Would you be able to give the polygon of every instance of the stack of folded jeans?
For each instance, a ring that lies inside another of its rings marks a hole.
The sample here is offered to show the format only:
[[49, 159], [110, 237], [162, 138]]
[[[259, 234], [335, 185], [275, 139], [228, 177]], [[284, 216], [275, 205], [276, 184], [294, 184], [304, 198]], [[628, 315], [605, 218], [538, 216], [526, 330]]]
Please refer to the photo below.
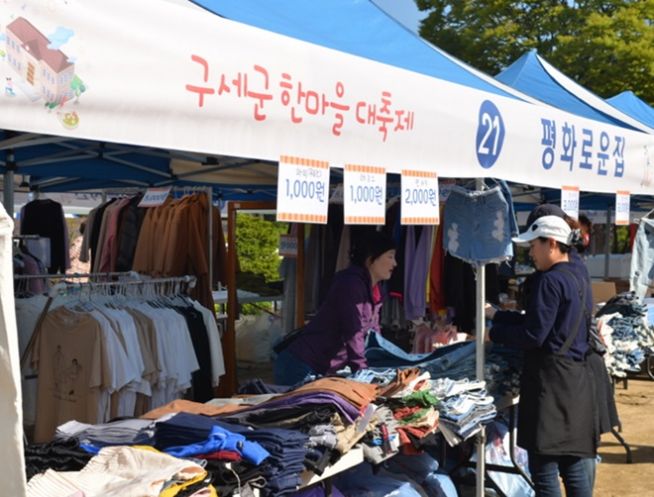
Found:
[[103, 447], [113, 445], [151, 445], [154, 434], [154, 425], [151, 420], [127, 419], [104, 424], [93, 425], [71, 421], [64, 423], [57, 428], [55, 438], [61, 440], [76, 439], [89, 453], [96, 453]]
[[483, 425], [490, 422], [496, 417], [497, 413], [493, 398], [487, 394], [484, 382], [473, 382], [465, 380], [455, 381], [448, 378], [441, 378], [432, 381], [431, 391], [441, 399], [438, 408], [440, 416], [439, 428], [450, 445], [456, 445], [479, 431]]
[[276, 428], [262, 428], [254, 429], [241, 425], [216, 422], [219, 426], [247, 436], [248, 440], [259, 443], [270, 455], [260, 467], [261, 473], [267, 484], [261, 489], [263, 497], [272, 496], [281, 496], [290, 494], [297, 490], [301, 483], [300, 475], [305, 469], [305, 462], [310, 449], [308, 449], [309, 437], [299, 431]]
[[179, 413], [165, 421], [156, 422], [154, 439], [155, 447], [176, 457], [193, 457], [212, 454], [218, 452], [232, 452], [254, 465], [259, 465], [269, 456], [268, 452], [259, 444], [255, 441], [220, 425], [210, 418], [204, 416], [186, 413]]
[[[371, 370], [384, 373], [390, 375], [388, 367], [407, 367], [411, 366], [430, 373], [432, 378], [445, 377], [457, 379], [474, 378], [476, 374], [475, 344], [470, 342], [462, 342], [439, 348], [429, 354], [409, 354], [404, 351], [378, 334], [369, 334], [366, 355]], [[519, 391], [519, 380], [522, 367], [522, 353], [518, 350], [494, 344], [488, 344], [486, 350], [485, 373], [486, 387], [489, 393], [498, 400], [504, 397], [517, 395]], [[366, 377], [368, 373], [361, 373], [361, 377]]]
[[[485, 353], [484, 376], [487, 392], [498, 401], [504, 398], [518, 396], [520, 387], [520, 376], [522, 368], [522, 353], [518, 350], [495, 344], [488, 344]], [[473, 348], [470, 354], [463, 358], [446, 371], [434, 370], [428, 364], [423, 368], [431, 373], [432, 378], [448, 378], [456, 380], [462, 380], [476, 377], [476, 360]]]
[[596, 315], [600, 332], [606, 344], [607, 351], [604, 356], [605, 363], [609, 374], [615, 377], [625, 377], [627, 373], [640, 371], [640, 365], [648, 354], [654, 352], [654, 328], [650, 326], [647, 320], [647, 307], [641, 303], [632, 292], [624, 292], [609, 300]]

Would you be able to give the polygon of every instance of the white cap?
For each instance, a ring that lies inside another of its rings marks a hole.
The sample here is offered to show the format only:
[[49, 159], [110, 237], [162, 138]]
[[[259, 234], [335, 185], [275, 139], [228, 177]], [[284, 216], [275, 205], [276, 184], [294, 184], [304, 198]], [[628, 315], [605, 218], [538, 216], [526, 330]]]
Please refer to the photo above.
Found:
[[570, 245], [570, 239], [571, 229], [565, 220], [560, 217], [552, 215], [537, 218], [526, 231], [512, 240], [516, 243], [524, 245], [540, 237], [553, 239], [566, 245]]

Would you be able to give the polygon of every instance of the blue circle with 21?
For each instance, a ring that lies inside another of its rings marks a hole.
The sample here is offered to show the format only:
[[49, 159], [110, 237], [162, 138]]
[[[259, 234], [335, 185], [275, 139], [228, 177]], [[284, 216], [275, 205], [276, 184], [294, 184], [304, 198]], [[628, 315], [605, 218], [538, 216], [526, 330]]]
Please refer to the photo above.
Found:
[[478, 125], [476, 137], [476, 152], [478, 160], [481, 166], [486, 169], [491, 168], [497, 160], [501, 152], [505, 134], [505, 129], [502, 117], [496, 105], [489, 100], [485, 100], [481, 105], [479, 112]]

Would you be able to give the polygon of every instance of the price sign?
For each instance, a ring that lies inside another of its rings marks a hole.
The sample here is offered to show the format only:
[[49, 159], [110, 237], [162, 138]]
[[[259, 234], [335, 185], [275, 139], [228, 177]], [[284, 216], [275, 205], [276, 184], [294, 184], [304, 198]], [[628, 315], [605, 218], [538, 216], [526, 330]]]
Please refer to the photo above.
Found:
[[279, 162], [277, 196], [277, 221], [303, 223], [326, 224], [327, 218], [329, 195], [329, 162], [288, 156], [282, 156]]
[[615, 214], [616, 212], [615, 223], [617, 225], [630, 225], [630, 192], [626, 191], [617, 191], [616, 194], [616, 199]]
[[561, 207], [564, 212], [574, 219], [578, 219], [579, 215], [579, 187], [575, 186], [563, 186], [561, 192]]
[[282, 234], [280, 235], [279, 254], [280, 256], [290, 258], [297, 258], [297, 237], [292, 235]]
[[137, 207], [156, 207], [162, 205], [168, 197], [170, 193], [172, 187], [165, 187], [163, 188], [151, 188], [147, 189], [143, 197], [139, 203]]
[[386, 168], [370, 166], [346, 164], [344, 170], [344, 208], [345, 224], [381, 225], [385, 223], [386, 185]]
[[431, 172], [408, 170], [402, 170], [401, 175], [401, 224], [410, 225], [435, 225], [439, 224], [439, 197], [438, 178], [437, 173]]

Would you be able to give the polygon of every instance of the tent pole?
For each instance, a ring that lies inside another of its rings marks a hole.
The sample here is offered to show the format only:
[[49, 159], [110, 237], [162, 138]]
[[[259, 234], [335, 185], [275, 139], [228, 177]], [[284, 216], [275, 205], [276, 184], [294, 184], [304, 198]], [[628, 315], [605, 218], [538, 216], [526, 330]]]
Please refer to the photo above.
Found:
[[7, 164], [6, 171], [3, 176], [3, 204], [8, 215], [13, 221], [14, 217], [14, 183], [15, 157], [13, 149], [8, 149], [6, 163]]
[[228, 294], [227, 307], [227, 330], [223, 337], [223, 347], [226, 373], [224, 383], [221, 380], [221, 394], [224, 396], [230, 396], [235, 393], [237, 384], [236, 357], [235, 326], [237, 307], [236, 268], [236, 238], [235, 234], [236, 226], [236, 211], [239, 207], [238, 203], [230, 202], [228, 206], [228, 253], [227, 290]]
[[[476, 342], [476, 375], [478, 381], [485, 381], [484, 369], [485, 335], [485, 302], [486, 298], [485, 293], [485, 264], [477, 264], [476, 269], [476, 334], [475, 338]], [[485, 428], [483, 427], [477, 436], [476, 443], [477, 460], [476, 465], [476, 486], [475, 497], [484, 497], [485, 487]], [[476, 184], [477, 189], [481, 191], [484, 187], [484, 183], [482, 179], [477, 179]]]
[[607, 216], [606, 218], [605, 233], [605, 249], [604, 272], [604, 278], [608, 280], [610, 273], [610, 264], [611, 242], [611, 228], [612, 230], [611, 221], [611, 207], [608, 207], [606, 212]]
[[208, 264], [210, 288], [212, 291], [214, 287], [214, 277], [213, 268], [214, 262], [213, 239], [214, 235], [213, 230], [213, 188], [209, 185], [206, 189], [206, 193], [208, 201]]
[[305, 229], [305, 224], [301, 223], [297, 223], [297, 247], [296, 270], [296, 292], [295, 315], [295, 327], [298, 328], [304, 325], [304, 272], [305, 266], [304, 251]]

